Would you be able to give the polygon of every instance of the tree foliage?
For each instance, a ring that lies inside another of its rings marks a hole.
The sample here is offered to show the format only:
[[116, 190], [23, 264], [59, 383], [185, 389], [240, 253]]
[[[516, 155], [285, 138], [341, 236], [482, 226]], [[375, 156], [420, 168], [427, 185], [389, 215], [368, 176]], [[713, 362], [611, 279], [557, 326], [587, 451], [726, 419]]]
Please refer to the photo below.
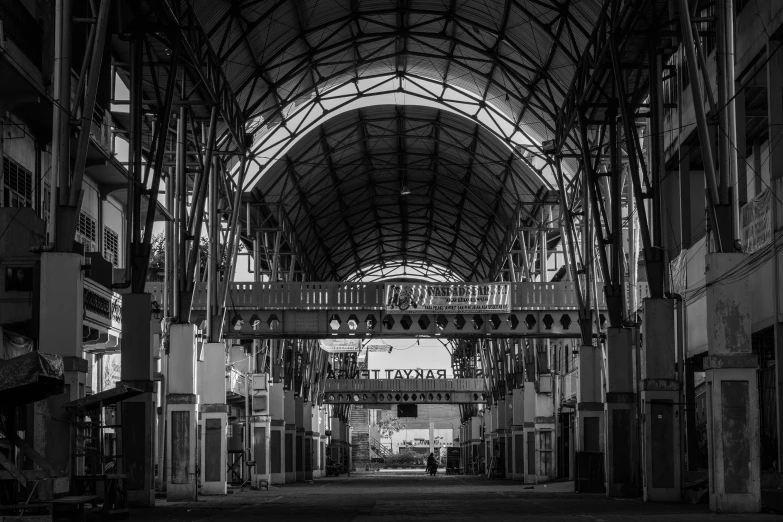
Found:
[[[150, 255], [147, 276], [147, 280], [151, 282], [163, 281], [165, 274], [165, 255], [166, 239], [164, 233], [159, 233], [152, 237], [150, 245]], [[200, 254], [199, 272], [201, 275], [201, 280], [205, 280], [206, 276], [208, 256], [209, 256], [209, 243], [207, 238], [201, 237], [199, 246]]]
[[390, 418], [379, 421], [376, 425], [378, 428], [380, 437], [383, 439], [386, 438], [390, 438], [396, 433], [400, 431], [405, 428], [405, 425], [400, 423], [399, 419], [395, 417]]

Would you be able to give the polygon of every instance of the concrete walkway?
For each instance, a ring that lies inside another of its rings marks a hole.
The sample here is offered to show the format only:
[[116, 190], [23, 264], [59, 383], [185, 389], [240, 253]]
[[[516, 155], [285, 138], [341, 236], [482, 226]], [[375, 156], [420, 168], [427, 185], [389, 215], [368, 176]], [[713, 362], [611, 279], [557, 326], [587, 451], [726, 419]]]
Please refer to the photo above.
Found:
[[179, 521], [202, 522], [224, 520], [235, 522], [256, 520], [296, 522], [307, 521], [391, 521], [410, 520], [433, 521], [548, 521], [601, 522], [750, 521], [781, 521], [783, 516], [769, 514], [747, 515], [718, 515], [709, 513], [706, 505], [668, 504], [650, 504], [635, 500], [612, 500], [600, 495], [573, 493], [573, 482], [562, 482], [536, 486], [532, 489], [522, 483], [471, 476], [427, 476], [417, 472], [403, 473], [361, 472], [350, 476], [319, 479], [311, 483], [302, 483], [273, 487], [268, 491], [247, 491], [219, 497], [203, 497], [199, 502], [171, 503], [159, 500], [156, 509], [132, 510], [130, 519], [141, 521]]

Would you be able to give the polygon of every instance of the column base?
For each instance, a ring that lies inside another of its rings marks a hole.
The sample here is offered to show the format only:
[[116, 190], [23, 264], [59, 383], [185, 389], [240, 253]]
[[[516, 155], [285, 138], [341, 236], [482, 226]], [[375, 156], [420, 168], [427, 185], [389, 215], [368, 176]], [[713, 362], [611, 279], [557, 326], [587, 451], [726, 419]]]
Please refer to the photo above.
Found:
[[677, 404], [679, 400], [679, 383], [674, 380], [644, 380], [641, 398], [643, 409], [643, 470], [644, 474], [643, 487], [643, 501], [658, 501], [677, 502], [681, 501], [681, 472], [680, 409]]
[[636, 402], [634, 393], [607, 393], [607, 400], [616, 399], [611, 402], [604, 403], [606, 428], [605, 432], [606, 440], [605, 447], [609, 449], [605, 453], [604, 462], [606, 481], [606, 496], [611, 497], [637, 497], [641, 494], [637, 470]]
[[[604, 432], [605, 416], [603, 403], [585, 402], [578, 402], [577, 406], [574, 435], [576, 444], [575, 459], [574, 467], [576, 480], [575, 487], [578, 492], [606, 493], [605, 483], [604, 440]], [[584, 466], [587, 462], [590, 469], [580, 469], [580, 463]]]
[[314, 456], [313, 436], [312, 432], [306, 432], [304, 438], [304, 449], [305, 453], [304, 460], [305, 467], [304, 468], [304, 480], [309, 481], [313, 480], [314, 474], [313, 464], [315, 459]]
[[256, 461], [251, 473], [251, 483], [257, 486], [263, 482], [271, 484], [270, 464], [271, 460], [270, 451], [271, 423], [271, 419], [267, 416], [255, 416], [251, 418], [251, 440], [252, 460]]
[[276, 485], [285, 484], [285, 429], [282, 420], [272, 419], [270, 429], [270, 448], [269, 455], [271, 484]]
[[[202, 435], [200, 447], [200, 478], [201, 484], [200, 493], [204, 495], [226, 495], [227, 491], [227, 461], [227, 442], [226, 438], [227, 416], [226, 405], [222, 404], [202, 405], [202, 412], [199, 424]], [[218, 411], [221, 406], [223, 411]]]
[[197, 419], [198, 413], [197, 395], [180, 394], [167, 396], [167, 419], [168, 423], [166, 465], [168, 473], [166, 486], [167, 490], [167, 501], [191, 501], [197, 499], [196, 462], [196, 456], [198, 425]]
[[305, 479], [305, 457], [304, 453], [305, 443], [305, 430], [301, 427], [297, 427], [296, 432], [296, 482], [303, 482]]
[[284, 479], [286, 484], [292, 483], [296, 483], [296, 464], [297, 460], [296, 441], [296, 430], [294, 425], [286, 425], [284, 435], [285, 468]]
[[525, 441], [524, 426], [512, 426], [511, 433], [509, 438], [511, 446], [507, 447], [507, 451], [511, 451], [511, 466], [510, 479], [525, 481], [525, 465], [524, 461], [525, 455]]
[[[760, 470], [756, 464], [759, 458], [759, 420], [756, 357], [749, 354], [738, 356], [708, 356], [704, 361], [707, 389], [707, 424], [710, 478], [709, 501], [711, 511], [729, 513], [759, 512], [761, 508], [761, 493]], [[726, 367], [730, 364], [735, 367]]]
[[536, 469], [535, 464], [535, 449], [536, 445], [535, 438], [535, 422], [525, 422], [523, 428], [524, 459], [523, 470], [524, 483], [533, 484], [537, 483]]
[[[154, 439], [155, 399], [152, 393], [144, 393], [124, 401], [121, 408], [121, 423], [125, 428], [120, 430], [118, 443], [124, 457], [122, 466], [126, 476], [125, 483], [129, 507], [153, 507], [155, 503], [155, 493], [153, 485], [154, 477]], [[147, 382], [150, 389], [153, 383]]]
[[[547, 417], [543, 418], [536, 418], [534, 426], [535, 447], [536, 451], [534, 463], [536, 475], [535, 477], [536, 483], [543, 483], [551, 481], [555, 479], [557, 474], [556, 459], [556, 433], [554, 417]], [[549, 459], [546, 460], [542, 457], [545, 452], [549, 452]], [[544, 442], [545, 437], [549, 438], [548, 443]]]

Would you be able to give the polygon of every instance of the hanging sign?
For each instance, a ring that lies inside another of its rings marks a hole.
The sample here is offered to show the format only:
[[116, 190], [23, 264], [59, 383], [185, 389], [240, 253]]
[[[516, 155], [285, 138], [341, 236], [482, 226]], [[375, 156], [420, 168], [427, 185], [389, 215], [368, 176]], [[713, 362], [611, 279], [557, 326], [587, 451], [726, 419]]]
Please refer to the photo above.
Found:
[[506, 313], [511, 312], [510, 293], [510, 283], [468, 284], [386, 284], [385, 312], [403, 314], [436, 313], [466, 314], [499, 312]]
[[320, 348], [330, 353], [335, 353], [358, 352], [361, 348], [361, 339], [324, 339], [319, 341]]
[[767, 189], [743, 206], [741, 210], [742, 237], [743, 249], [744, 253], [752, 253], [759, 250], [771, 242], [773, 233], [772, 214], [772, 195], [771, 191]]

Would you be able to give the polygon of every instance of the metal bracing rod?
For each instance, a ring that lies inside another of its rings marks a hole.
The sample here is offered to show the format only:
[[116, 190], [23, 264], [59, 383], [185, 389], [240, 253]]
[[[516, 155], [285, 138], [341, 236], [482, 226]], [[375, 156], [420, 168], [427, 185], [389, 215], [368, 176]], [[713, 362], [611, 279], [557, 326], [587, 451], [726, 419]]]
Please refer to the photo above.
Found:
[[[597, 181], [594, 169], [589, 154], [589, 145], [586, 127], [582, 113], [578, 114], [580, 133], [583, 169], [584, 174], [587, 178], [586, 183], [590, 193], [591, 212], [593, 220], [593, 228], [597, 236], [597, 241], [599, 253], [599, 260], [604, 284], [610, 284], [611, 280], [608, 259], [605, 248], [606, 242], [603, 232], [603, 227], [598, 207], [598, 202], [596, 185]], [[592, 256], [586, 261], [592, 264]]]
[[[574, 224], [572, 220], [573, 218], [569, 209], [563, 179], [562, 167], [560, 158], [555, 158], [556, 170], [557, 175], [556, 179], [560, 192], [561, 220], [566, 231], [567, 238], [563, 236], [562, 240], [567, 243], [567, 248], [563, 251], [567, 253], [571, 268], [580, 317], [580, 327], [583, 343], [588, 344], [592, 338], [592, 328], [589, 320], [590, 312], [590, 301], [585, 302], [574, 247], [576, 240], [573, 228]], [[585, 286], [589, 287], [589, 279], [587, 276], [587, 271], [583, 271], [585, 282]]]
[[[165, 224], [165, 276], [164, 313], [166, 317], [171, 317], [176, 309], [172, 302], [175, 298], [176, 294], [177, 276], [176, 262], [177, 242], [176, 225], [173, 220], [167, 220]], [[170, 212], [176, 216], [175, 199], [175, 190], [174, 186], [176, 181], [174, 177], [174, 169], [169, 167], [166, 179], [165, 194], [166, 207]]]
[[[700, 78], [695, 53], [695, 43], [690, 18], [688, 0], [680, 0], [680, 14], [682, 35], [684, 40], [683, 45], [686, 55], [686, 60], [690, 79], [691, 79], [693, 103], [696, 117], [697, 127], [708, 189], [708, 194], [711, 208], [720, 202], [711, 140], [709, 135], [708, 126], [702, 95], [703, 89]], [[716, 240], [720, 243], [720, 234], [715, 234]]]
[[200, 184], [198, 197], [194, 196], [191, 210], [191, 214], [195, 213], [191, 220], [190, 237], [193, 242], [191, 246], [191, 251], [188, 260], [188, 267], [186, 280], [188, 293], [192, 293], [195, 282], [194, 278], [197, 261], [200, 250], [199, 249], [205, 202], [207, 191], [207, 183], [212, 165], [212, 152], [215, 146], [215, 139], [217, 120], [217, 109], [214, 105], [211, 111], [208, 135], [206, 143], [206, 151], [204, 165], [204, 169], [200, 177], [202, 180]]
[[[722, 81], [719, 80], [719, 93], [723, 95], [720, 101], [722, 129], [721, 136], [721, 181], [721, 204], [731, 204], [733, 228], [732, 235], [735, 239], [740, 237], [740, 230], [738, 172], [738, 153], [737, 134], [736, 111], [734, 16], [734, 0], [718, 0], [716, 9], [718, 22], [718, 71], [722, 73]], [[732, 186], [734, 191], [729, 191]]]
[[187, 244], [186, 233], [188, 229], [187, 216], [187, 176], [186, 163], [187, 159], [186, 140], [187, 129], [186, 124], [187, 112], [183, 105], [179, 110], [179, 116], [177, 122], [177, 133], [175, 170], [176, 194], [175, 228], [174, 233], [177, 237], [176, 244], [176, 267], [175, 271], [177, 286], [174, 297], [176, 314], [180, 309], [180, 292], [186, 288], [186, 269], [187, 265], [186, 248]]
[[[648, 135], [650, 139], [650, 170], [652, 186], [652, 244], [659, 247], [663, 245], [663, 203], [661, 181], [665, 176], [664, 170], [665, 164], [664, 136], [663, 94], [661, 76], [662, 58], [652, 43], [648, 53], [649, 57], [650, 95], [650, 125]], [[632, 212], [634, 205], [629, 197], [628, 205], [629, 225], [629, 237], [633, 235], [633, 248], [630, 252], [632, 262], [636, 263], [637, 254], [636, 240], [635, 236], [637, 232], [636, 221]], [[651, 285], [650, 292], [653, 298], [663, 298], [667, 271], [660, 265], [659, 273], [661, 277], [657, 277], [659, 287], [651, 288], [654, 281], [650, 281]], [[630, 267], [632, 303], [636, 301], [636, 264]], [[657, 259], [661, 260], [663, 251], [659, 251], [659, 255]]]
[[142, 187], [140, 181], [142, 154], [142, 97], [143, 93], [142, 48], [143, 35], [136, 33], [132, 35], [131, 44], [130, 93], [130, 121], [131, 133], [129, 139], [128, 192], [128, 204], [130, 208], [130, 219], [127, 219], [127, 226], [126, 249], [129, 261], [125, 269], [131, 271], [125, 283], [132, 285], [136, 262], [136, 246], [140, 243], [141, 195]]
[[[612, 276], [612, 287], [616, 290], [621, 290], [623, 285], [624, 265], [624, 257], [622, 243], [623, 236], [622, 231], [622, 179], [623, 175], [619, 152], [619, 138], [617, 130], [616, 111], [612, 107], [608, 113], [610, 164], [611, 180], [609, 198], [611, 220], [612, 260], [611, 264]], [[614, 296], [622, 299], [622, 294]], [[633, 145], [628, 143], [629, 147]]]
[[[144, 225], [144, 238], [137, 254], [143, 258], [138, 268], [139, 273], [138, 277], [133, 276], [133, 293], [140, 293], [144, 292], [155, 216], [159, 192], [168, 135], [169, 124], [172, 113], [172, 106], [181, 50], [181, 42], [177, 37], [172, 54], [168, 80], [163, 104], [157, 116], [157, 123], [153, 137], [154, 159], [152, 183], [148, 197], [148, 208]], [[147, 172], [149, 172], [150, 166], [148, 161]]]
[[[60, 88], [59, 97], [59, 118], [60, 126], [57, 131], [59, 138], [59, 150], [57, 151], [58, 163], [56, 167], [58, 173], [59, 205], [67, 205], [70, 199], [68, 189], [70, 182], [70, 122], [72, 114], [70, 113], [71, 83], [72, 17], [71, 18], [73, 0], [60, 0], [61, 4], [60, 64], [59, 84]], [[58, 233], [58, 243], [63, 240]], [[63, 251], [70, 251], [70, 244]], [[66, 241], [72, 241], [73, 237], [69, 237]], [[52, 190], [56, 189], [53, 185]]]
[[[616, 48], [612, 45], [611, 54], [618, 99], [620, 100], [620, 108], [625, 130], [626, 147], [630, 166], [630, 172], [633, 183], [634, 194], [637, 206], [637, 213], [639, 221], [639, 227], [645, 251], [645, 262], [648, 269], [648, 277], [651, 289], [663, 289], [662, 272], [659, 253], [653, 247], [648, 220], [646, 214], [645, 199], [642, 189], [637, 155], [635, 145], [629, 142], [633, 139], [632, 127], [635, 123], [626, 103], [626, 96], [619, 59]], [[657, 261], [659, 268], [650, 270]], [[661, 294], [654, 297], [662, 297]]]
[[215, 318], [218, 312], [217, 308], [218, 270], [218, 256], [220, 239], [219, 228], [220, 219], [218, 215], [218, 179], [219, 175], [217, 161], [213, 160], [213, 165], [208, 177], [208, 196], [207, 200], [208, 210], [208, 248], [209, 254], [207, 262], [207, 334], [209, 342], [217, 342], [219, 338], [219, 327]]
[[225, 321], [226, 311], [226, 303], [233, 273], [236, 266], [236, 259], [241, 232], [241, 224], [239, 220], [239, 215], [241, 211], [241, 207], [240, 203], [248, 164], [246, 155], [242, 155], [240, 161], [240, 170], [237, 188], [234, 194], [234, 199], [232, 212], [229, 227], [230, 231], [228, 243], [226, 251], [226, 265], [223, 272], [224, 276], [222, 284], [220, 287], [219, 308], [221, 315], [221, 319], [219, 325], [221, 339]]
[[[100, 15], [96, 16], [94, 2], [90, 1], [91, 14], [95, 19], [95, 23], [89, 23], [87, 43], [85, 47], [86, 52], [83, 58], [79, 74], [77, 86], [75, 91], [76, 95], [73, 103], [70, 107], [71, 114], [76, 115], [79, 105], [83, 100], [80, 100], [84, 91], [84, 84], [87, 78], [87, 72], [90, 65], [96, 34], [96, 26], [98, 25]], [[71, 19], [75, 22], [75, 18]], [[86, 101], [86, 94], [84, 97]]]

